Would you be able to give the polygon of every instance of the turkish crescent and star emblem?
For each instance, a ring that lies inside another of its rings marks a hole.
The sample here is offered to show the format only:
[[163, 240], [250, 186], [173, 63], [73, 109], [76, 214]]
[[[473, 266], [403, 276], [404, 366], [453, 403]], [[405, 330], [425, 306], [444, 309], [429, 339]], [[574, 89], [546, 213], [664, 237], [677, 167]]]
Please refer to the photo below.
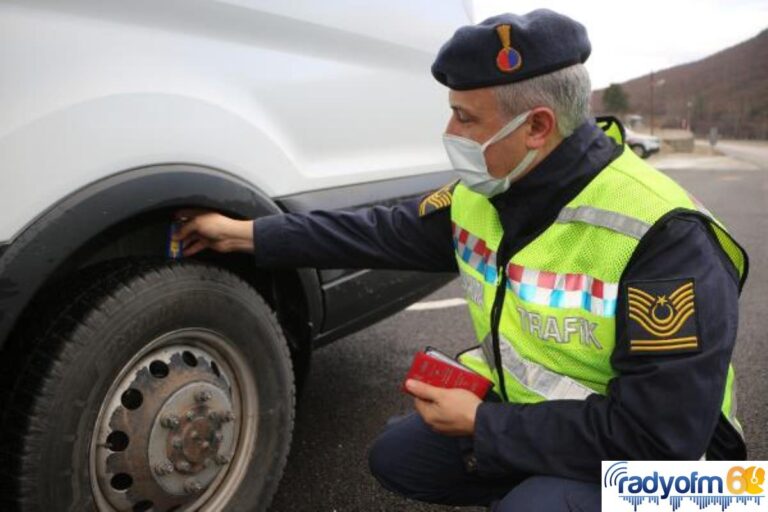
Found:
[[659, 353], [698, 350], [698, 340], [695, 318], [695, 299], [694, 284], [692, 280], [684, 280], [672, 289], [667, 282], [638, 283], [627, 287], [627, 306], [630, 322], [630, 353]]
[[502, 45], [502, 49], [498, 52], [496, 60], [497, 67], [503, 72], [510, 73], [515, 71], [522, 66], [522, 58], [519, 52], [511, 46], [511, 25], [498, 25], [496, 30]]

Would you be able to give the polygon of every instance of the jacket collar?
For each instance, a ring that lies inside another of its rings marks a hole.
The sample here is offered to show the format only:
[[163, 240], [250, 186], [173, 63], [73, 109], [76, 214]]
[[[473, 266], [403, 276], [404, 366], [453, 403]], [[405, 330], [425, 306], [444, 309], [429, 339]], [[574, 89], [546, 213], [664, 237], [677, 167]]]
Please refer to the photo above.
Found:
[[622, 147], [604, 133], [600, 126], [591, 120], [581, 125], [532, 170], [503, 193], [490, 200], [498, 212], [505, 234], [505, 247], [501, 250], [508, 258], [554, 222], [561, 209], [569, 202], [605, 167], [622, 152]]

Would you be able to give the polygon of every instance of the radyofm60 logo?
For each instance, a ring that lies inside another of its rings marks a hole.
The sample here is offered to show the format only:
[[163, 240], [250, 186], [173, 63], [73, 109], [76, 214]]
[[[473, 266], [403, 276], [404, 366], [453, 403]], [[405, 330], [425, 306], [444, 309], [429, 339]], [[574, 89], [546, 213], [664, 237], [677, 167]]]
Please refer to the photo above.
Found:
[[768, 511], [768, 501], [764, 493], [767, 461], [603, 461], [602, 466], [602, 510], [611, 512], [632, 511], [678, 511], [682, 512], [703, 510], [712, 505], [718, 510], [749, 511]]

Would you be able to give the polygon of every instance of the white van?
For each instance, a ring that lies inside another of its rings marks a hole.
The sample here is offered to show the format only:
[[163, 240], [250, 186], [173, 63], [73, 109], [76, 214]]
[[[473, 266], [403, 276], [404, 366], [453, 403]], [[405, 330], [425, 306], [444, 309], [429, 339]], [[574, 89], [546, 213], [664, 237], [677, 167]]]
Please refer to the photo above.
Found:
[[289, 448], [293, 423], [295, 390], [306, 373], [312, 349], [386, 317], [446, 282], [446, 276], [416, 273], [302, 269], [276, 272], [257, 269], [246, 255], [207, 254], [182, 262], [169, 262], [165, 254], [171, 213], [183, 207], [214, 209], [239, 218], [316, 209], [351, 208], [413, 197], [450, 181], [440, 136], [449, 115], [446, 92], [428, 71], [439, 44], [467, 19], [462, 3], [409, 0], [378, 2], [290, 0], [21, 0], [0, 2], [0, 346], [0, 435], [3, 457], [0, 509], [29, 511], [266, 511], [278, 485]]

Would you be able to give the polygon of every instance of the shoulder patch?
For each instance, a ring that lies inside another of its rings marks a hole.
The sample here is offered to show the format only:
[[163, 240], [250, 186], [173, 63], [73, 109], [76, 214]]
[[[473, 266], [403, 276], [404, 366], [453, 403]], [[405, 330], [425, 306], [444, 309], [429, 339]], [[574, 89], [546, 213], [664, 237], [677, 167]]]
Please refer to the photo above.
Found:
[[420, 201], [418, 212], [420, 217], [423, 217], [437, 211], [441, 210], [450, 206], [452, 202], [452, 193], [454, 188], [458, 182], [458, 180], [456, 180], [427, 195]]
[[694, 279], [681, 279], [628, 282], [626, 286], [627, 308], [627, 325], [630, 343], [629, 351], [631, 354], [646, 355], [674, 354], [700, 351], [698, 323], [696, 315]]

